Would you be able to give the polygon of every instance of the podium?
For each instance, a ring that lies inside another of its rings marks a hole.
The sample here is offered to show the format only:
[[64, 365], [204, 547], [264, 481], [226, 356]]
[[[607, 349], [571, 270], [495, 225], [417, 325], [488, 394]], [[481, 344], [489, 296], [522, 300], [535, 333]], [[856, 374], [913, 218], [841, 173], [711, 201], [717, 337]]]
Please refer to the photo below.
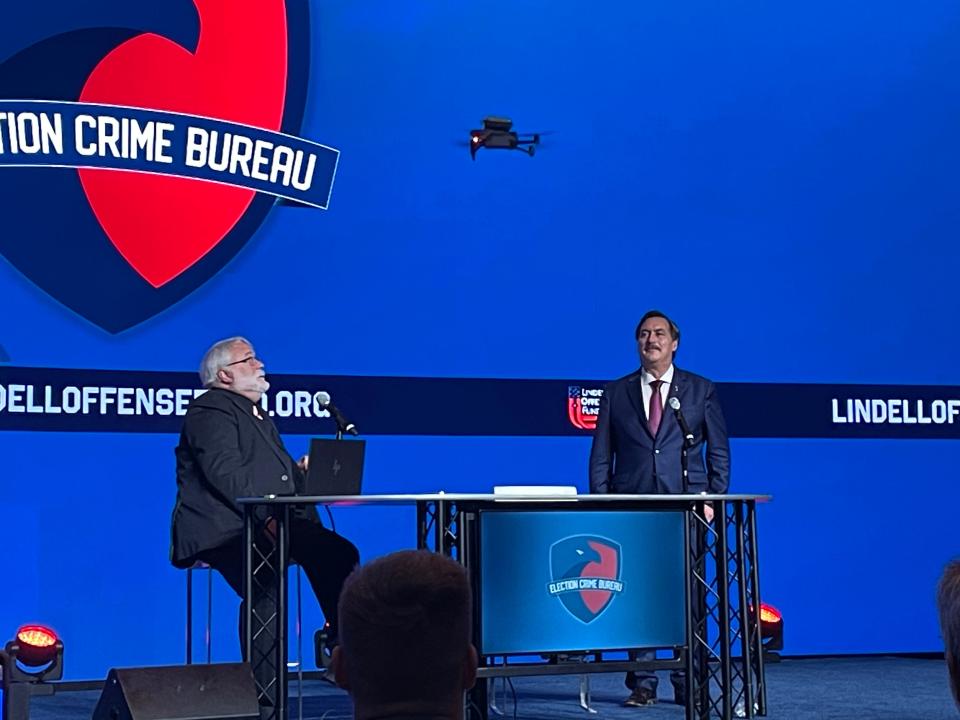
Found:
[[[291, 508], [302, 505], [352, 506], [354, 513], [369, 505], [416, 505], [416, 546], [448, 555], [466, 567], [474, 593], [474, 641], [480, 655], [479, 678], [669, 669], [686, 671], [686, 720], [766, 716], [767, 710], [760, 619], [760, 595], [756, 509], [765, 495], [601, 495], [513, 496], [439, 493], [431, 494], [344, 496], [275, 496], [240, 498], [245, 527], [244, 652], [253, 666], [259, 698], [276, 720], [287, 720], [287, 589], [288, 531]], [[608, 658], [629, 650], [670, 649], [674, 659], [643, 661]], [[479, 682], [467, 700], [486, 717], [488, 705], [485, 682]], [[256, 533], [268, 517], [275, 523], [275, 543], [256, 543]], [[269, 649], [255, 654], [254, 636], [270, 638]], [[559, 663], [558, 656], [579, 656], [583, 662]], [[714, 509], [713, 522], [704, 519], [707, 503]]]

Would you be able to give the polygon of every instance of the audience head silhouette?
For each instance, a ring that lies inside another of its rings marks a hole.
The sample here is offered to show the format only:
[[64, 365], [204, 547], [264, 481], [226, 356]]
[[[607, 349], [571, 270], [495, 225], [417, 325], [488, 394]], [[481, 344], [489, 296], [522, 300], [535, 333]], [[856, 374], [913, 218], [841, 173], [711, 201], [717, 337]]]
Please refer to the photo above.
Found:
[[947, 565], [942, 576], [938, 587], [937, 600], [941, 629], [945, 647], [945, 658], [949, 673], [951, 689], [956, 702], [960, 707], [960, 560], [954, 560]]
[[474, 685], [478, 656], [472, 644], [471, 590], [464, 568], [449, 557], [423, 550], [397, 552], [377, 559], [354, 571], [346, 581], [339, 603], [340, 645], [333, 651], [336, 682], [352, 695], [356, 719], [401, 717], [457, 720], [463, 716], [463, 693]]

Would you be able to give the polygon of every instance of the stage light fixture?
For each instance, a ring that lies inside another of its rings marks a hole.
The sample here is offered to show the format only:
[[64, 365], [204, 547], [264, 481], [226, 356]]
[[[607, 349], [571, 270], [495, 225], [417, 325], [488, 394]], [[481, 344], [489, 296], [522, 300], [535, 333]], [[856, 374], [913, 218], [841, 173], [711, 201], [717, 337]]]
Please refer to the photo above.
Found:
[[760, 608], [760, 628], [765, 654], [770, 654], [783, 649], [783, 642], [784, 626], [782, 613], [777, 608], [765, 603], [761, 603]]
[[782, 622], [782, 615], [779, 610], [765, 603], [761, 603], [760, 609], [761, 619], [761, 623], [770, 625]]
[[3, 695], [2, 720], [29, 720], [30, 697], [36, 695], [53, 695], [55, 687], [50, 681], [61, 680], [63, 671], [63, 644], [53, 629], [40, 625], [25, 625], [20, 627], [13, 640], [9, 641], [0, 653], [0, 674]]
[[[41, 667], [55, 660], [58, 652], [58, 637], [52, 629], [39, 625], [25, 625], [17, 631], [16, 638], [19, 648], [17, 659], [22, 665], [29, 667]], [[62, 651], [62, 643], [59, 647]]]

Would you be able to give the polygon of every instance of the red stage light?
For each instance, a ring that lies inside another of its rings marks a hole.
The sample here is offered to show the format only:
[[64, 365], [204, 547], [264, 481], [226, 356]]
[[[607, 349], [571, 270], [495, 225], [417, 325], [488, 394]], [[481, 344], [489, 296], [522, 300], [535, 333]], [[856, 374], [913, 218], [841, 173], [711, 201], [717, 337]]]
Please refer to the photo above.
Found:
[[772, 606], [761, 602], [760, 611], [760, 615], [761, 623], [766, 623], [773, 624], [782, 622], [782, 615], [779, 610]]
[[24, 665], [30, 667], [37, 667], [48, 664], [54, 660], [57, 654], [58, 637], [52, 629], [39, 625], [24, 625], [17, 631], [16, 637], [19, 647], [16, 659]]

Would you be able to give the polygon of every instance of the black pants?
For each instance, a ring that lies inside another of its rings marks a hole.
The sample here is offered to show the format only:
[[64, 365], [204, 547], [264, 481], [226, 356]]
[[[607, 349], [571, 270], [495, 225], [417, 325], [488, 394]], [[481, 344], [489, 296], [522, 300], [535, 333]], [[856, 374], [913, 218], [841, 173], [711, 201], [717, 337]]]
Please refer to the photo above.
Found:
[[[638, 687], [647, 689], [655, 695], [658, 684], [658, 679], [654, 671], [626, 672], [625, 683], [626, 687], [632, 691]], [[670, 680], [673, 687], [675, 696], [679, 699], [685, 696], [687, 681], [687, 676], [685, 670], [672, 670], [670, 674]], [[704, 531], [698, 522], [694, 522], [691, 534], [691, 541], [698, 550], [697, 554], [700, 558], [703, 554], [704, 540], [703, 535]], [[705, 600], [701, 591], [695, 594], [692, 609], [695, 617], [702, 617], [705, 612]], [[656, 659], [656, 651], [643, 651], [631, 652], [627, 654], [631, 660], [652, 661]], [[693, 670], [696, 677], [699, 672], [700, 664], [695, 653]], [[702, 566], [697, 570], [701, 575], [705, 575], [705, 570]]]
[[[658, 683], [658, 679], [654, 671], [640, 671], [636, 672], [627, 672], [625, 679], [625, 684], [628, 689], [632, 690], [638, 687], [650, 690], [655, 696]], [[682, 670], [675, 670], [670, 672], [670, 679], [675, 692], [678, 696], [683, 697], [686, 685], [686, 673]], [[656, 659], [656, 651], [632, 652], [628, 654], [631, 660], [652, 661]]]
[[[330, 626], [330, 636], [336, 637], [338, 628], [337, 606], [344, 581], [360, 561], [358, 550], [349, 540], [315, 522], [301, 517], [291, 516], [289, 526], [289, 561], [300, 565], [306, 574], [326, 620]], [[217, 570], [235, 592], [242, 598], [244, 585], [243, 563], [244, 541], [241, 535], [225, 544], [199, 554], [198, 558]], [[259, 566], [255, 576], [257, 584], [270, 590], [258, 593], [258, 600], [253, 610], [257, 617], [266, 620], [277, 611], [276, 597], [273, 590], [275, 576], [266, 566]], [[261, 661], [272, 651], [273, 635], [263, 632], [255, 636], [253, 642], [253, 659], [244, 656], [244, 660], [251, 662], [261, 687], [265, 687], [270, 679], [258, 672], [258, 668], [267, 669]], [[273, 537], [261, 529], [254, 543], [262, 550], [273, 543]], [[245, 652], [243, 623], [245, 607], [240, 605], [240, 630], [241, 650]]]

